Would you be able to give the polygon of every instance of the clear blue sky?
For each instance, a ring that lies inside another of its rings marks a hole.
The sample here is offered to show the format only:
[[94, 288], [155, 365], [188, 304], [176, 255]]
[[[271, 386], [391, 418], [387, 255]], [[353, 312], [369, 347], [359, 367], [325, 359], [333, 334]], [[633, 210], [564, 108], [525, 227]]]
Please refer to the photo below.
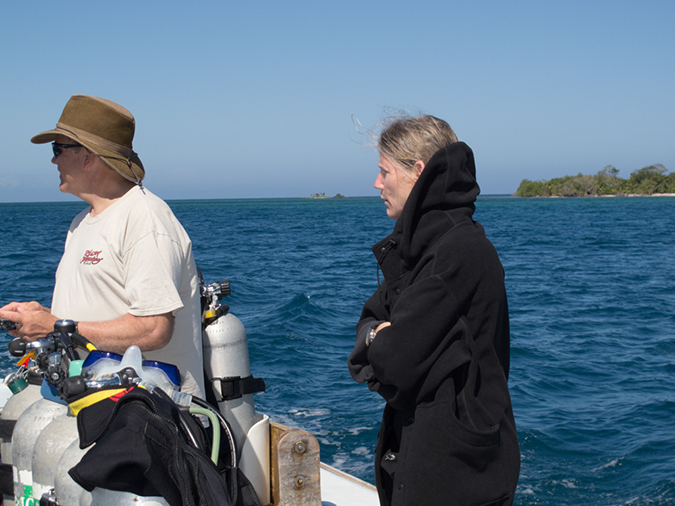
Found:
[[594, 174], [610, 163], [619, 169], [621, 178], [646, 165], [660, 163], [675, 172], [675, 1], [665, 1], [391, 1], [160, 1], [5, 1], [0, 18], [1, 76], [0, 107], [0, 202], [72, 200], [58, 191], [58, 176], [47, 145], [31, 145], [30, 136], [53, 127], [71, 94], [82, 93], [108, 98], [130, 109], [138, 121], [134, 145], [147, 170], [146, 186], [164, 198], [304, 197], [316, 192], [350, 195], [379, 195], [372, 185], [377, 173], [377, 154], [354, 129], [352, 114], [369, 128], [393, 109], [427, 113], [446, 119], [475, 152], [479, 182], [484, 194], [512, 193], [523, 179], [547, 179], [568, 174]]

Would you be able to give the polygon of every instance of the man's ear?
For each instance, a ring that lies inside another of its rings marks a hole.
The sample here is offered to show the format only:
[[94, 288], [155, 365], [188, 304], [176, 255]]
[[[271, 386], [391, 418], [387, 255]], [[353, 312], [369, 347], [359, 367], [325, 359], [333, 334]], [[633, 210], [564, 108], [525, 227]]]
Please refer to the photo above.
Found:
[[88, 168], [92, 166], [96, 160], [97, 156], [92, 152], [88, 150], [87, 151], [83, 163], [85, 168]]

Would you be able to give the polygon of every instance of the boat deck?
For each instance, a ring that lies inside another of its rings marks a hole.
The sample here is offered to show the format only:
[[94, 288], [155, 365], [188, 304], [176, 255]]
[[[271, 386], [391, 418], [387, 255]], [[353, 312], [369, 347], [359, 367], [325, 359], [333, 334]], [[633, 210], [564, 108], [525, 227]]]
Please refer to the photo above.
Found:
[[320, 465], [320, 477], [322, 506], [379, 506], [379, 498], [375, 487], [371, 484], [341, 471], [322, 462]]

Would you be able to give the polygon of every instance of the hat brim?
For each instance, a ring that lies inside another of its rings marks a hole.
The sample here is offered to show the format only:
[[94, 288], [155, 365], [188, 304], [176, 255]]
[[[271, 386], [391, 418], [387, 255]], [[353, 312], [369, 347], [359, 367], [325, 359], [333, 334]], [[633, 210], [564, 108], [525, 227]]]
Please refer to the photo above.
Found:
[[31, 138], [31, 143], [40, 144], [54, 142], [58, 136], [64, 136], [77, 142], [82, 145], [95, 154], [100, 156], [102, 161], [126, 179], [136, 183], [140, 183], [144, 179], [145, 171], [140, 158], [135, 154], [128, 162], [117, 153], [99, 146], [87, 140], [85, 140], [70, 131], [57, 127], [54, 129], [39, 133]]

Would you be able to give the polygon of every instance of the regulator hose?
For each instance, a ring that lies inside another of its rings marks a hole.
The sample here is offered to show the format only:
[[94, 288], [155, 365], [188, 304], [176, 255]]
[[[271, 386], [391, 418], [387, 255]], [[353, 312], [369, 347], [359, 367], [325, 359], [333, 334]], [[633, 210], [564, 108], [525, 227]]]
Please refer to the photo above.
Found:
[[216, 410], [207, 402], [197, 397], [193, 397], [192, 402], [198, 406], [208, 410], [217, 417], [220, 422], [220, 426], [226, 433], [230, 450], [230, 456], [231, 460], [230, 464], [233, 468], [238, 466], [238, 462], [233, 433], [227, 421], [220, 412]]
[[211, 460], [217, 465], [219, 456], [220, 446], [220, 423], [217, 416], [212, 410], [196, 406], [192, 406], [188, 409], [190, 414], [203, 415], [208, 417], [213, 428], [213, 437], [211, 453]]

